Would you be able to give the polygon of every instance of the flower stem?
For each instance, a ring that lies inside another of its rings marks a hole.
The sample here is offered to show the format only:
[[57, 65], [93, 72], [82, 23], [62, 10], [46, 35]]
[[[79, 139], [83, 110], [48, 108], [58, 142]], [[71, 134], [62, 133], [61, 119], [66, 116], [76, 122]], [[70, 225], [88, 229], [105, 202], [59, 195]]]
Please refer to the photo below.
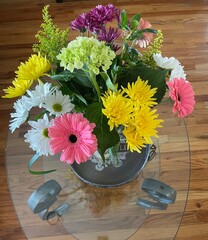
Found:
[[91, 71], [89, 71], [90, 79], [97, 93], [99, 101], [100, 101], [100, 96], [101, 94], [99, 86], [96, 80], [96, 75]]

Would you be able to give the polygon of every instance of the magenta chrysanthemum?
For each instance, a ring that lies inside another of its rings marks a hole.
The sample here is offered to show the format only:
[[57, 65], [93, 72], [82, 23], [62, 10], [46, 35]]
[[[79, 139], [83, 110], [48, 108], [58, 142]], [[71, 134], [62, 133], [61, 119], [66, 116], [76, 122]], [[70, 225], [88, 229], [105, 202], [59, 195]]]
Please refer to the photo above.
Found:
[[193, 112], [195, 102], [194, 97], [194, 92], [192, 87], [190, 83], [182, 78], [174, 78], [173, 80], [168, 82], [167, 84], [169, 88], [170, 91], [169, 94], [171, 98], [174, 102], [174, 105], [172, 111], [175, 112], [173, 113], [178, 112], [178, 117], [184, 117], [188, 115]]
[[105, 28], [99, 32], [98, 36], [98, 40], [103, 41], [105, 41], [107, 43], [111, 43], [117, 39], [119, 37], [120, 33], [118, 29], [113, 29], [115, 28], [110, 27], [108, 31]]
[[120, 35], [120, 33], [118, 29], [115, 29], [111, 27], [110, 26], [109, 30], [106, 30], [106, 28], [101, 29], [98, 34], [98, 40], [100, 41], [104, 41], [108, 44], [106, 45], [110, 45], [111, 49], [115, 51], [116, 52], [119, 48], [119, 46], [114, 44], [114, 42]]
[[118, 8], [116, 8], [113, 4], [109, 4], [105, 6], [101, 5], [96, 6], [95, 8], [90, 11], [90, 14], [93, 20], [98, 23], [102, 25], [108, 23], [106, 22], [111, 22], [117, 16], [119, 12]]
[[79, 164], [88, 160], [97, 149], [97, 140], [96, 135], [92, 134], [95, 124], [90, 122], [85, 118], [84, 118], [82, 113], [66, 113], [61, 116], [54, 119], [53, 126], [49, 127], [48, 131], [51, 139], [50, 144], [52, 151], [56, 154], [62, 152], [60, 160], [65, 162], [71, 165], [75, 160]]
[[81, 32], [84, 32], [90, 27], [91, 23], [90, 14], [88, 13], [83, 13], [79, 15], [76, 19], [72, 21], [70, 25], [73, 30], [77, 30]]
[[87, 13], [83, 13], [79, 15], [76, 19], [72, 21], [70, 25], [73, 30], [77, 30], [81, 32], [89, 31], [93, 33], [97, 33], [102, 30], [104, 29], [104, 25], [108, 22], [111, 22], [115, 17], [117, 20], [119, 13], [119, 9], [118, 9], [114, 6], [115, 5], [109, 4], [105, 6], [101, 5], [99, 5], [92, 9]]

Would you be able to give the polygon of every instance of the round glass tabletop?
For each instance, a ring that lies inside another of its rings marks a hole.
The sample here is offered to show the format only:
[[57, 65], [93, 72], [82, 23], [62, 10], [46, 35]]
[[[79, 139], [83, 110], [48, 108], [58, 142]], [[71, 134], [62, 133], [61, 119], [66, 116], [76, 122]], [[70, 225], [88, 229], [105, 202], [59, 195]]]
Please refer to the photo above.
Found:
[[[176, 235], [183, 216], [186, 204], [189, 186], [190, 168], [189, 144], [188, 137], [184, 120], [173, 116], [171, 109], [172, 107], [170, 102], [163, 102], [157, 108], [161, 119], [164, 119], [163, 128], [159, 128], [159, 138], [153, 141], [156, 148], [156, 155], [146, 165], [136, 178], [130, 182], [119, 187], [107, 188], [102, 188], [89, 185], [81, 181], [65, 163], [60, 162], [58, 156], [40, 158], [34, 166], [34, 169], [42, 170], [57, 169], [55, 172], [43, 175], [32, 175], [28, 172], [27, 165], [34, 153], [24, 141], [24, 135], [28, 128], [27, 124], [12, 134], [8, 133], [7, 152], [6, 157], [8, 182], [11, 195], [19, 222], [27, 238], [45, 239], [94, 240], [123, 240], [127, 239], [131, 240], [138, 239], [150, 240], [173, 239]], [[51, 206], [55, 208], [64, 202], [69, 203], [69, 209], [60, 217], [55, 217], [47, 221], [43, 221], [38, 214], [34, 214], [27, 205], [27, 200], [32, 193], [41, 185], [45, 182], [52, 179], [57, 181], [62, 188], [55, 203]], [[175, 203], [168, 205], [167, 210], [147, 209], [143, 208], [137, 204], [138, 199], [142, 198], [150, 200], [145, 192], [140, 188], [145, 178], [150, 178], [157, 179], [169, 185], [176, 190], [177, 194]]]

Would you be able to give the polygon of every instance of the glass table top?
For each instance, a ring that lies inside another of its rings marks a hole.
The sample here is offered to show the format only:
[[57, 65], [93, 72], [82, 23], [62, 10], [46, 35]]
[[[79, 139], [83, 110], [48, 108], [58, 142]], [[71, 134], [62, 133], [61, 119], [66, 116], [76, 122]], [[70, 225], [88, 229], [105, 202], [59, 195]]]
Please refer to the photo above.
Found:
[[[161, 119], [164, 119], [163, 128], [158, 129], [159, 135], [159, 139], [154, 139], [154, 143], [156, 147], [156, 154], [152, 160], [148, 162], [144, 168], [134, 180], [124, 185], [114, 188], [99, 188], [88, 185], [77, 178], [70, 168], [64, 163], [60, 162], [58, 156], [46, 157], [40, 158], [32, 169], [42, 170], [57, 169], [55, 172], [43, 175], [32, 175], [28, 172], [27, 165], [34, 153], [24, 141], [24, 135], [29, 127], [26, 124], [13, 134], [9, 133], [8, 136], [6, 157], [8, 182], [11, 195], [18, 219], [27, 239], [67, 239], [72, 240], [76, 239], [83, 240], [123, 240], [127, 239], [132, 240], [152, 240], [173, 239], [176, 235], [182, 219], [186, 204], [189, 186], [190, 168], [190, 155], [188, 137], [184, 120], [173, 116], [171, 109], [171, 103], [165, 102], [156, 107]], [[55, 208], [65, 201], [70, 206], [67, 212], [61, 217], [56, 217], [48, 221], [44, 221], [36, 214], [32, 213], [27, 204], [27, 200], [32, 193], [34, 191], [45, 182], [52, 179], [56, 180], [61, 185], [62, 189], [58, 196], [57, 200], [52, 207]], [[167, 206], [167, 210], [145, 209], [135, 203], [140, 198], [148, 199], [146, 193], [140, 189], [145, 178], [150, 178], [157, 179], [169, 185], [175, 189], [177, 193], [176, 202]]]

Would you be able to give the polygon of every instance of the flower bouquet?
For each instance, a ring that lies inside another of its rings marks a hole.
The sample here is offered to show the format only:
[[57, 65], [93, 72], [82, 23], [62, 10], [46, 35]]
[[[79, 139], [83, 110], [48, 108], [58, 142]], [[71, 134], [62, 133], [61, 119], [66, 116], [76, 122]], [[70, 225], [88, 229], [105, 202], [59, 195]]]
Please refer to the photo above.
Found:
[[[105, 6], [99, 5], [87, 12], [80, 15], [70, 23], [70, 29], [61, 30], [54, 24], [49, 12], [49, 6], [43, 7], [43, 21], [36, 35], [37, 41], [33, 46], [34, 53], [23, 63], [19, 66], [11, 86], [4, 90], [5, 94], [3, 98], [18, 98], [14, 104], [14, 111], [11, 115], [11, 119], [9, 127], [12, 133], [26, 121], [32, 127], [25, 135], [25, 140], [36, 153], [36, 156], [60, 154], [60, 160], [69, 164], [86, 162], [95, 154], [99, 154], [101, 161], [105, 164], [107, 155], [111, 154], [118, 156], [119, 143], [121, 139], [125, 142], [129, 152], [140, 152], [145, 146], [152, 143], [152, 137], [158, 137], [157, 128], [162, 127], [163, 120], [159, 118], [156, 107], [168, 92], [173, 104], [173, 113], [177, 112], [178, 117], [185, 117], [193, 111], [194, 105], [194, 93], [191, 85], [186, 78], [186, 75], [180, 62], [173, 57], [162, 57], [161, 50], [163, 39], [162, 30], [155, 30], [149, 22], [137, 14], [129, 18], [125, 10], [120, 10], [111, 4]], [[78, 36], [73, 40], [68, 40], [71, 31], [78, 31]], [[38, 113], [34, 118], [30, 113], [33, 108], [38, 109]], [[35, 160], [33, 159], [28, 170], [33, 173], [30, 167]]]

